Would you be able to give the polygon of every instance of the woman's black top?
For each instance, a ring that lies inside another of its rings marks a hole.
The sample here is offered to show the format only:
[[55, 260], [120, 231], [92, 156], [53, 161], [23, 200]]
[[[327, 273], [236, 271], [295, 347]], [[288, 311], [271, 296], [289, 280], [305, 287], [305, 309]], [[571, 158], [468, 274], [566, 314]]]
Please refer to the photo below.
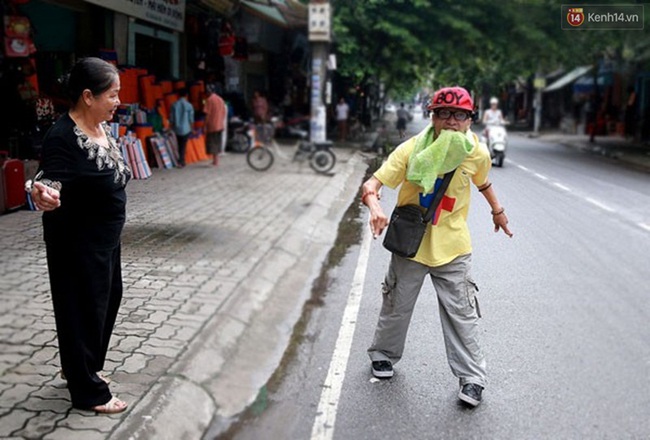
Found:
[[112, 249], [120, 243], [120, 238], [126, 215], [126, 185], [131, 177], [131, 171], [125, 163], [121, 152], [109, 130], [108, 124], [103, 124], [111, 147], [108, 149], [92, 141], [76, 125], [67, 112], [50, 128], [43, 141], [40, 169], [43, 173], [42, 178], [61, 182], [62, 186], [60, 192], [61, 207], [43, 213], [44, 238], [46, 243], [54, 245], [58, 244], [89, 249]]

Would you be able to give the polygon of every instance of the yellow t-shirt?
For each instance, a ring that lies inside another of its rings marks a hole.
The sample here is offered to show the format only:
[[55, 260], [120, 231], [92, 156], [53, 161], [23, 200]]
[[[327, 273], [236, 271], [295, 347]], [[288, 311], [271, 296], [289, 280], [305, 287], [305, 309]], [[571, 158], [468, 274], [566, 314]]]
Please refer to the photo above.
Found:
[[[438, 207], [431, 223], [427, 228], [419, 249], [413, 260], [431, 267], [444, 265], [461, 255], [472, 252], [471, 242], [467, 220], [471, 195], [470, 180], [477, 186], [482, 186], [487, 182], [491, 164], [490, 154], [486, 146], [478, 141], [478, 137], [472, 133], [475, 146], [457, 169]], [[415, 137], [412, 137], [396, 148], [374, 175], [382, 184], [394, 189], [401, 185], [398, 195], [397, 205], [416, 204], [426, 208], [433, 202], [433, 193], [423, 195], [421, 186], [413, 184], [405, 179], [409, 157], [415, 146]], [[434, 191], [441, 184], [443, 175], [436, 180]]]

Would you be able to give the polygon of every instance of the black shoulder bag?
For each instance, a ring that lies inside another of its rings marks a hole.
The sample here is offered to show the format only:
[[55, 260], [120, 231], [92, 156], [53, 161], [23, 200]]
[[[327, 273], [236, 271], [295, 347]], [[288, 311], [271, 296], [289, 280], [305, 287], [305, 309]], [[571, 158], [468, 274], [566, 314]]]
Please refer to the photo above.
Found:
[[389, 224], [387, 228], [383, 242], [383, 246], [391, 252], [399, 256], [407, 258], [411, 258], [416, 255], [420, 245], [428, 223], [432, 220], [435, 211], [445, 193], [455, 171], [455, 169], [445, 174], [441, 185], [436, 192], [433, 200], [425, 214], [419, 205], [412, 204], [395, 207], [392, 213]]

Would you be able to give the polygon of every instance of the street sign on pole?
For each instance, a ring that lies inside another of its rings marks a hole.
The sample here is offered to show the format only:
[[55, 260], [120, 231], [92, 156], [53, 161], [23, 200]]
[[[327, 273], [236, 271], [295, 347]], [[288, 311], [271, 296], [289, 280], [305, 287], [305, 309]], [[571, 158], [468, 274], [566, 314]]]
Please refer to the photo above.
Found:
[[312, 66], [311, 77], [311, 103], [310, 132], [310, 141], [318, 143], [326, 141], [327, 133], [326, 120], [327, 122], [327, 99], [324, 95], [324, 89], [326, 82], [326, 69], [330, 60], [328, 55], [330, 38], [331, 17], [331, 11], [329, 2], [325, 0], [312, 0], [309, 5], [309, 39], [311, 43]]
[[309, 40], [311, 41], [330, 42], [330, 4], [325, 1], [319, 2], [313, 1], [309, 4]]

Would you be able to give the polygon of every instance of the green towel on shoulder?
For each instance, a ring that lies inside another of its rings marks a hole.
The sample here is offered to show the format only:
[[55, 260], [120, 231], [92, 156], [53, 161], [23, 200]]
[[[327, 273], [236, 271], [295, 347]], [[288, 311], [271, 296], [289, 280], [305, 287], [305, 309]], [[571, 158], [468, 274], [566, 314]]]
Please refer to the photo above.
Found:
[[442, 130], [436, 139], [433, 125], [430, 125], [416, 136], [414, 149], [409, 159], [406, 178], [409, 181], [422, 187], [425, 194], [429, 193], [433, 190], [436, 179], [442, 175], [457, 168], [474, 147], [473, 136], [472, 132], [463, 133], [451, 130]]

